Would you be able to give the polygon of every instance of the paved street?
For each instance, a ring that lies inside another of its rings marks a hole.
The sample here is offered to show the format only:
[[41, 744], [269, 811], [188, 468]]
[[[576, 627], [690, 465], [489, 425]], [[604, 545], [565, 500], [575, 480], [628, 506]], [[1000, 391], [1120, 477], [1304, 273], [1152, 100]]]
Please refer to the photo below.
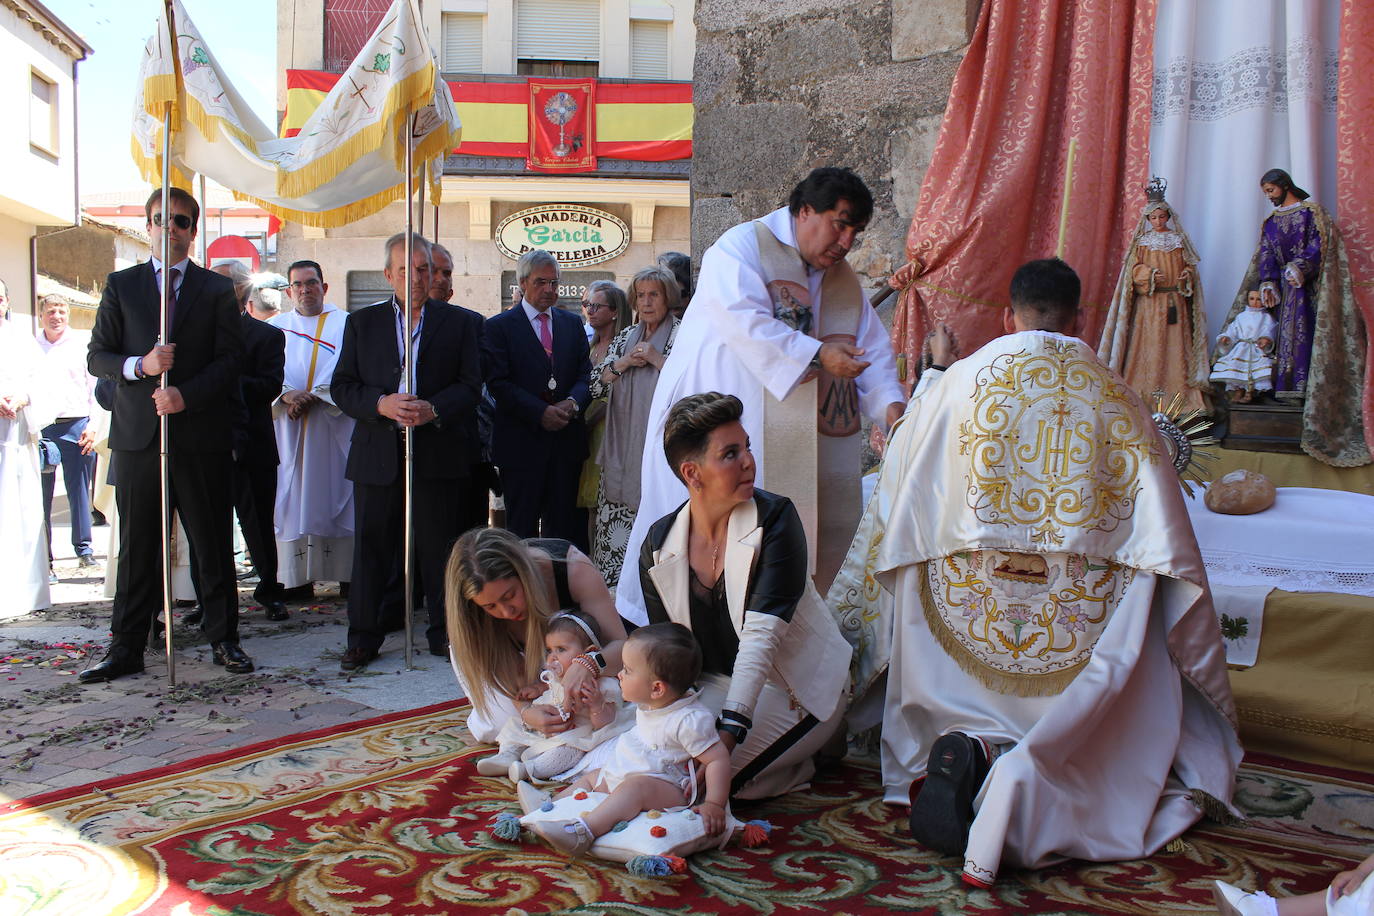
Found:
[[416, 630], [415, 670], [403, 670], [403, 633], [390, 634], [380, 659], [362, 673], [345, 676], [337, 671], [346, 631], [346, 610], [332, 584], [306, 604], [290, 603], [291, 619], [273, 624], [252, 601], [252, 583], [240, 583], [241, 641], [258, 668], [252, 675], [229, 675], [213, 664], [198, 628], [179, 626], [176, 631], [176, 688], [168, 686], [166, 658], [160, 651], [145, 655], [146, 671], [107, 684], [83, 686], [75, 678], [107, 646], [111, 601], [103, 597], [103, 575], [109, 527], [93, 529], [98, 569], [80, 569], [72, 555], [63, 507], [55, 505], [54, 547], [60, 584], [53, 587], [53, 608], [0, 623], [0, 717], [5, 733], [0, 746], [0, 796], [15, 799], [173, 763], [204, 754], [393, 711], [428, 705], [460, 696], [448, 661], [427, 654], [422, 623]]

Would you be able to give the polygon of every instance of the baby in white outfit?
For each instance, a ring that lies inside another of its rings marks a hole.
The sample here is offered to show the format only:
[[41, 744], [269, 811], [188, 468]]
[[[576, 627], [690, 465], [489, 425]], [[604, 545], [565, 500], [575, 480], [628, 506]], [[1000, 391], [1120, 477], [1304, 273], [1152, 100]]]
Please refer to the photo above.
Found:
[[535, 705], [558, 708], [565, 721], [573, 719], [572, 729], [547, 736], [527, 726], [518, 715], [505, 722], [497, 736], [499, 753], [477, 761], [476, 768], [481, 775], [493, 776], [507, 774], [516, 781], [528, 778], [549, 779], [574, 767], [588, 751], [630, 728], [633, 723], [633, 710], [623, 703], [619, 682], [613, 676], [585, 682], [585, 690], [578, 696], [568, 696], [560, 680], [564, 673], [582, 657], [601, 648], [595, 620], [579, 611], [563, 611], [551, 618], [545, 635], [546, 659], [541, 679], [547, 688], [540, 696], [524, 695], [519, 699], [532, 699]]
[[562, 794], [588, 789], [609, 793], [608, 797], [583, 817], [567, 821], [545, 821], [532, 828], [555, 849], [576, 857], [588, 851], [598, 836], [646, 811], [679, 807], [692, 803], [696, 788], [695, 770], [704, 773], [705, 798], [693, 809], [701, 816], [708, 835], [719, 833], [725, 826], [731, 774], [730, 754], [719, 737], [713, 714], [700, 703], [693, 687], [701, 671], [701, 651], [691, 631], [677, 623], [661, 623], [635, 629], [624, 644], [620, 682], [624, 699], [637, 705], [635, 726], [617, 738], [603, 769], [586, 774]]

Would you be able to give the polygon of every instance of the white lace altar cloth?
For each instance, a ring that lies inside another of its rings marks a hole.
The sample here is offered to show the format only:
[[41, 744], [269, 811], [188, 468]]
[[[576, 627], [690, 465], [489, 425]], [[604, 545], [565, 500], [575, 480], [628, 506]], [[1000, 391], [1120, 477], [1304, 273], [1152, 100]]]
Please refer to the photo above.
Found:
[[1343, 490], [1279, 487], [1274, 507], [1258, 514], [1237, 516], [1217, 514], [1206, 508], [1201, 491], [1186, 501], [1211, 585], [1215, 586], [1263, 586], [1295, 592], [1330, 592], [1374, 597], [1374, 497]]

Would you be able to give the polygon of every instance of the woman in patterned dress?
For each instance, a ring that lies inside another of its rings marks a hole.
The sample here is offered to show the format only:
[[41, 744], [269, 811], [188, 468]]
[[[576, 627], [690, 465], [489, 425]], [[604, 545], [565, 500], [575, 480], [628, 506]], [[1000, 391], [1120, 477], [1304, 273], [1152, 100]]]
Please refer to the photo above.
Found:
[[[597, 280], [588, 285], [582, 304], [588, 326], [592, 329], [593, 337], [590, 343], [590, 364], [595, 367], [607, 356], [614, 337], [631, 324], [632, 315], [626, 293], [611, 280]], [[594, 542], [600, 480], [599, 449], [604, 436], [607, 398], [603, 396], [594, 397], [584, 413], [584, 421], [588, 429], [589, 451], [583, 467], [578, 487], [577, 506], [589, 510], [589, 543]]]
[[679, 322], [671, 312], [679, 306], [680, 291], [674, 276], [659, 266], [645, 267], [634, 276], [628, 293], [638, 321], [615, 337], [606, 356], [592, 369], [591, 397], [608, 397], [604, 437], [596, 459], [602, 469], [591, 558], [612, 588], [618, 583], [630, 531], [640, 499], [640, 475], [649, 413], [659, 372], [670, 352]]

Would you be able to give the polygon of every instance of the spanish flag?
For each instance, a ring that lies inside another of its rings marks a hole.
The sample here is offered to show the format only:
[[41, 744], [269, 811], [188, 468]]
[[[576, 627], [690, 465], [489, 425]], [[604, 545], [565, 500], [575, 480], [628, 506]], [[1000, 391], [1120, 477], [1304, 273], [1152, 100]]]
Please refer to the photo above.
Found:
[[[686, 160], [692, 156], [692, 83], [622, 83], [597, 80], [594, 95], [594, 142], [591, 152], [596, 157], [650, 161]], [[531, 92], [528, 79], [496, 82], [454, 81], [448, 82], [463, 128], [462, 139], [455, 151], [459, 155], [525, 157], [530, 156], [529, 107]], [[340, 77], [337, 73], [291, 69], [287, 71], [287, 106], [281, 129], [283, 137], [295, 136]]]

